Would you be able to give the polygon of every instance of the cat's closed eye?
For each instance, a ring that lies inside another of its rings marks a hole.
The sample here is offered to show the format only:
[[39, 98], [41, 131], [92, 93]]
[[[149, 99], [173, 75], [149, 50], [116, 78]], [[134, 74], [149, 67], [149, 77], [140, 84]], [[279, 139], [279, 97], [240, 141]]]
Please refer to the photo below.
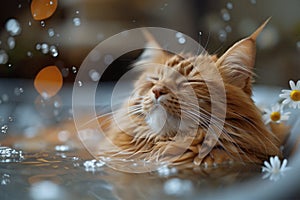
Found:
[[149, 75], [145, 78], [149, 81], [158, 81], [159, 79], [159, 77], [153, 75]]

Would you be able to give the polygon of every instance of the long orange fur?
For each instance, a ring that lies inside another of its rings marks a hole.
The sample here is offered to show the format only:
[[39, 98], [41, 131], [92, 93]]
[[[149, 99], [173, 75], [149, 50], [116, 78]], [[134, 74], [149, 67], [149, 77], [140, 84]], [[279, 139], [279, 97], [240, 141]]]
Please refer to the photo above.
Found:
[[[132, 97], [125, 103], [116, 116], [118, 122], [112, 119], [108, 120], [100, 120], [104, 127], [104, 133], [110, 142], [100, 143], [101, 149], [100, 156], [113, 156], [121, 158], [128, 158], [152, 161], [166, 161], [172, 164], [182, 164], [209, 165], [225, 163], [230, 161], [259, 163], [274, 155], [282, 156], [280, 149], [281, 141], [264, 124], [261, 117], [261, 113], [251, 98], [252, 92], [253, 70], [255, 59], [256, 39], [266, 24], [267, 21], [250, 36], [237, 42], [219, 58], [212, 55], [203, 54], [186, 59], [178, 55], [170, 56], [163, 52], [159, 54], [155, 53], [151, 59], [144, 61], [148, 66], [141, 67], [135, 66], [142, 72], [135, 85]], [[223, 127], [217, 123], [221, 120], [219, 114], [212, 115], [211, 91], [215, 90], [216, 96], [223, 85], [225, 89], [226, 99], [219, 99], [220, 103], [216, 105], [222, 112], [222, 103], [226, 102], [226, 114]], [[215, 142], [213, 137], [207, 134], [211, 118], [215, 119], [216, 124], [212, 124], [213, 128], [221, 133]], [[212, 69], [216, 69], [221, 76], [221, 81]], [[196, 96], [196, 100], [190, 97]]]

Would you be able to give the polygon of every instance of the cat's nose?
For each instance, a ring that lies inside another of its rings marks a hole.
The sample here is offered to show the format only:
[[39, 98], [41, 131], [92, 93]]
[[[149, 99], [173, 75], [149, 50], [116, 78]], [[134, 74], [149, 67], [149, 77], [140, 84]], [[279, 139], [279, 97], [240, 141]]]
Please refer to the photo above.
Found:
[[156, 86], [152, 88], [152, 91], [155, 96], [156, 100], [157, 99], [161, 96], [167, 94], [167, 88], [166, 88], [162, 86]]

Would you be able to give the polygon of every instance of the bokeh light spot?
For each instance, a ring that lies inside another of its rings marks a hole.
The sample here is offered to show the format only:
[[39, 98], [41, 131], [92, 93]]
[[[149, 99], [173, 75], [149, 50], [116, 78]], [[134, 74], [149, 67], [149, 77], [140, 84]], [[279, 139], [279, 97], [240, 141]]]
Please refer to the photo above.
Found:
[[36, 75], [34, 82], [34, 86], [38, 93], [45, 99], [50, 98], [54, 96], [58, 93], [61, 88], [63, 84], [63, 78], [61, 73], [59, 69], [55, 66], [48, 66], [44, 68]]
[[31, 11], [32, 15], [35, 20], [43, 20], [48, 18], [52, 16], [55, 11], [57, 7], [57, 0], [32, 0], [31, 5]]

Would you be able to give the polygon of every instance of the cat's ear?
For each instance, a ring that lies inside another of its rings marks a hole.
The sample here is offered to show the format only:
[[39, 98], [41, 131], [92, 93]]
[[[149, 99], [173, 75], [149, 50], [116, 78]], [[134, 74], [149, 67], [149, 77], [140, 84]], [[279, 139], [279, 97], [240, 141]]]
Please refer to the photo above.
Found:
[[253, 33], [248, 37], [241, 40], [236, 43], [225, 52], [216, 62], [216, 63], [225, 82], [226, 82], [239, 87], [243, 89], [247, 94], [251, 95], [251, 90], [253, 71], [253, 67], [255, 63], [256, 49], [256, 39], [265, 26], [268, 22], [270, 18], [269, 18]]
[[134, 65], [144, 64], [145, 63], [155, 63], [164, 64], [166, 58], [166, 54], [162, 49], [162, 48], [155, 39], [149, 31], [145, 29], [143, 29], [143, 34], [147, 42], [147, 43], [141, 55], [139, 56]]

